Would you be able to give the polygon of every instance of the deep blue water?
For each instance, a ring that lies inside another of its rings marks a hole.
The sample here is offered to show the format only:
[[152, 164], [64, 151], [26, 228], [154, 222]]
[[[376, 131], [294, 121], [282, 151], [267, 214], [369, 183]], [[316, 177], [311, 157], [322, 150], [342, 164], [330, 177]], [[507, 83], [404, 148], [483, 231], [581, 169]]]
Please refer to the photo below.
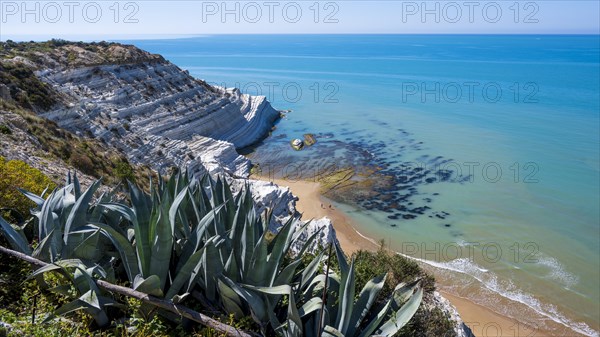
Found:
[[[275, 162], [352, 165], [357, 148], [368, 151], [361, 164], [369, 160], [398, 174], [401, 163], [453, 169], [452, 180], [418, 185], [411, 202], [451, 214], [442, 220], [429, 212], [412, 220], [390, 220], [385, 212], [340, 204], [359, 224], [357, 230], [374, 239], [386, 238], [395, 250], [429, 261], [447, 281], [441, 283], [444, 289], [488, 305], [507, 315], [536, 322], [560, 334], [576, 332], [598, 336], [600, 308], [600, 212], [600, 95], [600, 37], [592, 36], [367, 35], [240, 35], [171, 40], [129, 41], [139, 47], [160, 54], [198, 78], [227, 87], [240, 86], [246, 93], [266, 95], [277, 109], [292, 110], [250, 158], [266, 166]], [[443, 247], [453, 243], [460, 249], [474, 248], [474, 254], [428, 254], [407, 250], [407, 242]], [[311, 132], [321, 136], [317, 145], [300, 152], [290, 150], [289, 140]], [[490, 258], [488, 246], [500, 251], [498, 259]]]

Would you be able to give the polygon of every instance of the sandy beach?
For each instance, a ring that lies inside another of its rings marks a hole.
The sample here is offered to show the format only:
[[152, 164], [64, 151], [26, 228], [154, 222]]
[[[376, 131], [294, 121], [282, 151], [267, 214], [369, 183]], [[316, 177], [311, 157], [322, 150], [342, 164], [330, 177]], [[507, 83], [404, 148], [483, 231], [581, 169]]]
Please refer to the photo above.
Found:
[[[349, 254], [361, 249], [373, 251], [379, 249], [378, 245], [359, 234], [353, 225], [351, 219], [342, 212], [333, 207], [329, 208], [330, 201], [320, 194], [318, 182], [277, 179], [269, 179], [265, 177], [252, 176], [253, 179], [268, 180], [282, 186], [287, 186], [299, 199], [296, 204], [297, 210], [302, 213], [302, 219], [307, 219], [327, 217], [331, 219], [335, 229], [337, 237], [345, 252]], [[510, 318], [501, 315], [488, 308], [472, 302], [468, 299], [456, 296], [446, 292], [440, 291], [457, 309], [463, 320], [472, 330], [476, 337], [526, 337], [553, 336], [546, 331], [535, 331], [519, 322]]]

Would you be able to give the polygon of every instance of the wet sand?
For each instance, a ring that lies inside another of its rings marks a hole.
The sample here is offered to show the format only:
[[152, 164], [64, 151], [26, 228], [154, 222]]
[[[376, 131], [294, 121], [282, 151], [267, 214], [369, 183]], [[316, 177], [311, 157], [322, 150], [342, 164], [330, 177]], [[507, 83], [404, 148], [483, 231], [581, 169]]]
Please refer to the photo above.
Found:
[[[265, 177], [252, 176], [251, 179], [257, 179], [271, 181], [281, 186], [287, 186], [299, 199], [296, 203], [296, 208], [302, 215], [302, 219], [307, 219], [327, 217], [331, 219], [335, 229], [338, 240], [346, 253], [350, 254], [360, 249], [374, 251], [379, 249], [379, 245], [360, 235], [354, 227], [351, 219], [341, 211], [329, 206], [331, 202], [320, 194], [320, 190], [318, 182], [277, 179], [269, 179]], [[440, 291], [457, 309], [463, 320], [472, 330], [476, 337], [530, 337], [553, 336], [546, 331], [536, 331], [511, 318], [503, 316], [486, 307], [474, 303], [467, 299], [450, 294], [444, 291]]]

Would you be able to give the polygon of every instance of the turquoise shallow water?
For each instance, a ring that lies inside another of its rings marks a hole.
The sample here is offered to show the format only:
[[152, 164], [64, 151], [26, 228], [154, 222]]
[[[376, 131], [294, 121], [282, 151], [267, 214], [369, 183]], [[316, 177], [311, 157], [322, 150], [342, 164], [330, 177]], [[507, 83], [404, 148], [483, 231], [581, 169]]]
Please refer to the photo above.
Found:
[[[361, 234], [376, 239], [384, 238], [393, 249], [428, 262], [444, 279], [442, 287], [530, 324], [535, 324], [561, 335], [583, 334], [597, 337], [600, 323], [600, 213], [600, 149], [600, 57], [598, 36], [437, 36], [433, 35], [293, 36], [217, 36], [177, 40], [129, 41], [144, 49], [161, 54], [193, 75], [212, 84], [241, 87], [246, 93], [266, 95], [277, 109], [293, 109], [250, 158], [266, 167], [273, 163], [304, 164], [305, 176], [318, 165], [337, 164], [373, 163], [385, 166], [392, 175], [403, 176], [408, 168], [398, 166], [410, 162], [409, 169], [419, 166], [436, 174], [440, 168], [452, 171], [449, 180], [417, 184], [409, 200], [416, 206], [427, 206], [431, 209], [414, 219], [389, 219], [389, 213], [353, 205], [339, 205], [358, 221]], [[319, 135], [317, 145], [293, 154], [287, 142], [308, 132]]]

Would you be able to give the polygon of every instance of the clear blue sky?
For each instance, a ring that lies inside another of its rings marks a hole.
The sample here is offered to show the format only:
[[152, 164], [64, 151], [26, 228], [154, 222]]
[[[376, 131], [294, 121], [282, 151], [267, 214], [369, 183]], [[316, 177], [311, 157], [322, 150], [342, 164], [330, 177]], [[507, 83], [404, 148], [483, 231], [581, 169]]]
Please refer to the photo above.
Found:
[[92, 39], [172, 37], [196, 35], [229, 34], [308, 34], [373, 33], [416, 34], [423, 33], [456, 34], [600, 34], [600, 1], [557, 0], [545, 1], [395, 1], [344, 0], [340, 1], [282, 1], [276, 0], [254, 1], [108, 1], [97, 0], [93, 1], [44, 1], [0, 0], [0, 39], [24, 39], [71, 38]]

